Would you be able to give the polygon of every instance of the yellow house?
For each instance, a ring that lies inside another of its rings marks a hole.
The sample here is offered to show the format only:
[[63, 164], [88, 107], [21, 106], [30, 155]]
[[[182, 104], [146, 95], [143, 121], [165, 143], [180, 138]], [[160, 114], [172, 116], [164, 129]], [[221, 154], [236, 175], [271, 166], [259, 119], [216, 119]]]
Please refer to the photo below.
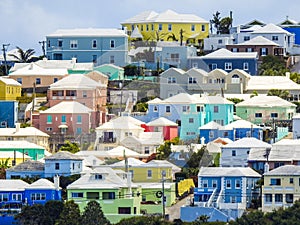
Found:
[[285, 208], [293, 205], [295, 201], [300, 199], [300, 166], [290, 165], [284, 165], [286, 166], [281, 166], [268, 172], [264, 173], [264, 184], [262, 188], [262, 212], [270, 212], [281, 207]]
[[145, 41], [181, 41], [189, 44], [200, 45], [204, 38], [208, 37], [209, 33], [209, 22], [195, 15], [191, 14], [179, 14], [171, 10], [164, 11], [166, 12], [158, 13], [153, 11], [149, 11], [143, 12], [121, 23], [122, 27], [127, 30], [127, 34], [129, 35], [130, 39], [141, 38]]
[[6, 162], [4, 161], [8, 160], [8, 165], [9, 167], [20, 164], [21, 163], [28, 160], [32, 159], [31, 157], [25, 154], [23, 154], [17, 151], [1, 151], [0, 158], [0, 162]]
[[0, 100], [16, 100], [18, 96], [19, 98], [21, 95], [21, 84], [16, 81], [13, 79], [5, 77], [0, 77]]

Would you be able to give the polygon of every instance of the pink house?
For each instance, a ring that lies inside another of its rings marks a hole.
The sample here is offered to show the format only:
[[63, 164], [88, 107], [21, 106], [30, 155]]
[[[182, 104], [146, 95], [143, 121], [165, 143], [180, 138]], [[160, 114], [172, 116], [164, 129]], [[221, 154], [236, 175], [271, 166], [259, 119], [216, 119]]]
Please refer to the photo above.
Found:
[[90, 132], [90, 129], [95, 128], [97, 124], [97, 121], [95, 121], [96, 115], [94, 115], [98, 112], [93, 112], [91, 109], [80, 103], [75, 101], [63, 101], [44, 111], [40, 111], [40, 115], [35, 115], [33, 122], [33, 126], [48, 134], [62, 134], [69, 135], [75, 137], [79, 136], [81, 134], [85, 134]]
[[150, 132], [162, 132], [163, 134], [164, 140], [171, 140], [176, 137], [178, 137], [178, 124], [174, 123], [174, 122], [162, 117], [159, 118], [154, 120], [146, 124], [147, 128], [146, 130]]
[[98, 72], [92, 72], [86, 75], [82, 74], [73, 74], [66, 77], [56, 82], [51, 85], [48, 91], [48, 104], [50, 107], [54, 106], [63, 101], [75, 101], [80, 103], [91, 109], [91, 110], [96, 112], [100, 112], [100, 123], [96, 125], [101, 124], [105, 122], [106, 109], [107, 89], [107, 84], [108, 80], [107, 76], [102, 74]]

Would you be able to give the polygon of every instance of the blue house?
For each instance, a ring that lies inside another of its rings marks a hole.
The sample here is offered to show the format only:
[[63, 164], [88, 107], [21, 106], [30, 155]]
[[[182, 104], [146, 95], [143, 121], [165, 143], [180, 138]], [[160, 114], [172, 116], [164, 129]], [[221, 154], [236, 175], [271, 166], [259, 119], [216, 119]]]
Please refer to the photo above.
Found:
[[38, 177], [43, 178], [44, 176], [44, 163], [37, 161], [32, 160], [28, 160], [24, 162], [10, 168], [6, 169], [6, 179], [17, 179], [29, 177]]
[[65, 176], [70, 176], [76, 174], [80, 174], [82, 171], [83, 166], [82, 163], [83, 159], [78, 156], [71, 153], [67, 151], [61, 151], [47, 157], [45, 157], [45, 172], [44, 177], [52, 177], [56, 175]]
[[14, 128], [18, 120], [18, 102], [16, 101], [0, 101], [0, 128]]
[[245, 71], [250, 74], [254, 75], [258, 75], [258, 56], [257, 52], [232, 52], [226, 49], [220, 49], [204, 56], [189, 57], [189, 68], [199, 68], [209, 72], [215, 69], [220, 69], [224, 70], [229, 73], [231, 71], [235, 69], [240, 69]]
[[223, 168], [219, 167], [201, 167], [198, 176], [198, 188], [194, 188], [194, 198], [190, 205], [181, 207], [181, 214], [180, 216], [181, 220], [190, 222], [196, 220], [201, 215], [206, 215], [210, 217], [208, 221], [226, 221], [240, 217], [250, 205], [252, 200], [258, 198], [259, 191], [256, 186], [256, 182], [260, 179], [261, 175], [248, 167], [227, 167]]
[[128, 46], [128, 37], [124, 31], [116, 29], [94, 29], [90, 28], [88, 29], [62, 29], [55, 32], [46, 36], [47, 46], [47, 58], [53, 60], [68, 60], [74, 58], [76, 58], [78, 62], [92, 62], [96, 65], [109, 64], [114, 64], [118, 66], [124, 66], [127, 64]]

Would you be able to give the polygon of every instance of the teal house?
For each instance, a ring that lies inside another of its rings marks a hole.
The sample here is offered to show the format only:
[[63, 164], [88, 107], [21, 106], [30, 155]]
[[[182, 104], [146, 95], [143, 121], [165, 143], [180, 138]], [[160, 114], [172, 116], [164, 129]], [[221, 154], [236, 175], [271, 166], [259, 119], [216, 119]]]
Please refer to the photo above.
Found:
[[95, 70], [104, 74], [107, 75], [110, 81], [113, 80], [124, 80], [124, 68], [117, 66], [113, 64], [104, 64], [94, 68], [94, 70]]

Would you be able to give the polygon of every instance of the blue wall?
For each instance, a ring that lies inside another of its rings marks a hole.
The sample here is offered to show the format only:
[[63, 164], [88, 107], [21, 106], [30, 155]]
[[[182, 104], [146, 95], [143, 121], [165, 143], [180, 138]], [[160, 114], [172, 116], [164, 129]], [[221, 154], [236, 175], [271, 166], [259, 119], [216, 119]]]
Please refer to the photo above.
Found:
[[298, 27], [283, 27], [283, 29], [291, 33], [294, 33], [295, 35], [295, 44], [296, 44], [300, 45], [300, 26]]
[[18, 102], [16, 101], [0, 101], [0, 128], [4, 128], [6, 127], [10, 128], [14, 128], [17, 121], [18, 109]]

